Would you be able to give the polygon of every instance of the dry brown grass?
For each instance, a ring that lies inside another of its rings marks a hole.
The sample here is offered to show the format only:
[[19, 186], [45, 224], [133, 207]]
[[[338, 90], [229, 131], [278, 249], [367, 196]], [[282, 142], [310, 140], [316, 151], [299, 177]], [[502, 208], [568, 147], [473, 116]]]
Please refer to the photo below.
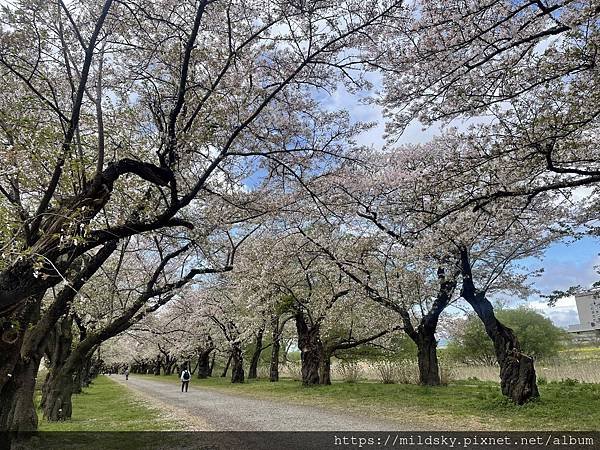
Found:
[[[600, 361], [575, 361], [558, 362], [538, 362], [536, 369], [538, 378], [542, 378], [548, 381], [558, 381], [570, 379], [588, 383], [600, 383]], [[476, 378], [483, 381], [499, 381], [499, 370], [497, 366], [456, 366], [456, 372], [455, 379], [462, 380], [472, 378]]]
[[[399, 361], [393, 360], [371, 361], [364, 361], [349, 363], [333, 360], [332, 365], [332, 379], [338, 381], [373, 381], [387, 383], [416, 384], [418, 380], [418, 367], [416, 361], [407, 360]], [[580, 348], [567, 350], [561, 353], [559, 357], [549, 360], [541, 360], [536, 362], [537, 376], [549, 382], [571, 379], [586, 383], [600, 383], [600, 348]], [[440, 362], [440, 375], [444, 384], [454, 380], [466, 380], [475, 378], [484, 381], [499, 382], [499, 368], [494, 365], [485, 366], [481, 365], [449, 364], [442, 358]], [[281, 366], [280, 371], [281, 376], [297, 380], [301, 379], [300, 372], [300, 361], [295, 361]]]

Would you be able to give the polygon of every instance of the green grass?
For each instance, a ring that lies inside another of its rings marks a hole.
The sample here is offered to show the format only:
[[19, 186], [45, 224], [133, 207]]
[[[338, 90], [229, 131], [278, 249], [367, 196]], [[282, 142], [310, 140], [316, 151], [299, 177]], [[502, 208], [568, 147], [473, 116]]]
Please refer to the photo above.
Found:
[[177, 430], [181, 429], [180, 425], [172, 420], [165, 418], [159, 410], [145, 404], [141, 401], [125, 387], [110, 380], [105, 376], [99, 376], [83, 393], [73, 396], [73, 410], [72, 419], [64, 422], [47, 422], [42, 417], [41, 411], [38, 409], [40, 431], [138, 431]]
[[[453, 383], [448, 386], [428, 387], [413, 385], [387, 385], [369, 382], [355, 383], [335, 383], [330, 386], [302, 387], [299, 381], [285, 380], [276, 383], [260, 380], [252, 380], [248, 383], [232, 385], [227, 378], [218, 377], [205, 380], [193, 379], [190, 387], [216, 389], [227, 393], [279, 400], [300, 404], [322, 406], [399, 422], [442, 429], [499, 430], [600, 430], [600, 385], [580, 383], [573, 385], [566, 383], [549, 383], [540, 386], [541, 399], [522, 406], [516, 406], [501, 395], [499, 384], [494, 382], [464, 381]], [[148, 375], [144, 378], [179, 383], [177, 376], [156, 376]]]

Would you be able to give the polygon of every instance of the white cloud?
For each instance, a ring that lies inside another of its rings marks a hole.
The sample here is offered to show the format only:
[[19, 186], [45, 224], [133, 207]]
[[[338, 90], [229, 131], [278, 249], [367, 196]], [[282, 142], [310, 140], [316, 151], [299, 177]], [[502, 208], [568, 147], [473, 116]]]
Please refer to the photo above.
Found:
[[528, 302], [529, 306], [538, 312], [547, 317], [556, 325], [565, 328], [571, 325], [578, 324], [579, 320], [576, 307], [575, 298], [574, 296], [569, 296], [558, 300], [555, 306], [551, 307], [544, 300], [537, 300]]

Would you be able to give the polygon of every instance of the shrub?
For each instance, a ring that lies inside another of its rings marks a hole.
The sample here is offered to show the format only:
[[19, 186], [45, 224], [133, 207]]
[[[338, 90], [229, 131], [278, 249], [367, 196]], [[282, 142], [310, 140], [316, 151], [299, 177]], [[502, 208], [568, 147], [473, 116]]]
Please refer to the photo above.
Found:
[[[539, 358], [551, 358], [556, 356], [562, 347], [566, 333], [555, 325], [548, 319], [531, 309], [522, 307], [515, 309], [498, 309], [496, 313], [499, 320], [514, 331], [522, 347], [523, 352]], [[480, 320], [476, 315], [470, 314], [466, 320], [464, 327], [452, 337], [445, 352], [456, 361], [469, 364], [476, 363], [487, 365], [495, 364], [496, 357], [492, 341], [488, 337]]]
[[398, 382], [401, 384], [418, 384], [419, 379], [419, 375], [418, 366], [415, 362], [405, 360], [397, 363]]
[[342, 361], [338, 364], [336, 369], [340, 376], [345, 382], [350, 383], [356, 383], [361, 376], [363, 371], [358, 363], [354, 361]]
[[456, 378], [456, 369], [452, 364], [444, 363], [440, 362], [439, 369], [440, 381], [442, 385], [447, 385]]
[[578, 384], [579, 384], [579, 380], [571, 378], [564, 378], [566, 379], [561, 379], [560, 383], [565, 385], [566, 386], [574, 386]]
[[377, 362], [373, 364], [374, 369], [379, 376], [380, 381], [384, 384], [393, 384], [397, 382], [398, 375], [397, 372], [397, 365], [395, 361], [386, 360], [382, 360]]
[[375, 362], [372, 366], [378, 375], [381, 382], [385, 384], [391, 384], [395, 383], [406, 384], [417, 384], [419, 379], [418, 372], [418, 367], [415, 361], [407, 360], [401, 360], [385, 359]]

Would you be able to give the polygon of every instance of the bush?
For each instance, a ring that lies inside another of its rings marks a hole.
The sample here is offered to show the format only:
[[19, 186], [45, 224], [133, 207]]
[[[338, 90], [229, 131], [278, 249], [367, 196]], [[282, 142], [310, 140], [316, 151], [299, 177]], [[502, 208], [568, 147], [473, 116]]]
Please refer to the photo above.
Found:
[[417, 384], [419, 378], [417, 365], [414, 361], [406, 360], [399, 360], [383, 359], [372, 364], [373, 368], [379, 376], [380, 381], [385, 384], [392, 384], [396, 383], [405, 384]]
[[[496, 314], [497, 318], [505, 325], [511, 328], [517, 336], [522, 347], [522, 351], [537, 358], [548, 358], [556, 356], [561, 348], [566, 334], [563, 330], [553, 325], [551, 321], [535, 311], [524, 307], [514, 309], [497, 309]], [[450, 357], [462, 363], [476, 363], [490, 365], [497, 363], [493, 343], [487, 335], [481, 321], [474, 313], [467, 317], [464, 328], [452, 337], [445, 353]]]
[[397, 362], [388, 360], [383, 360], [377, 362], [373, 364], [374, 370], [378, 373], [380, 381], [384, 384], [393, 384], [397, 382], [398, 375], [397, 374]]
[[418, 366], [415, 362], [406, 360], [398, 363], [398, 368], [397, 372], [398, 374], [398, 382], [401, 384], [418, 384], [419, 379], [419, 375]]
[[456, 378], [456, 370], [454, 366], [447, 363], [442, 363], [440, 360], [439, 369], [440, 381], [442, 385], [447, 385]]
[[344, 381], [348, 383], [356, 383], [362, 375], [362, 370], [358, 362], [350, 361], [342, 361], [337, 365], [336, 370]]
[[560, 383], [566, 386], [575, 386], [579, 384], [579, 380], [571, 378], [564, 378], [566, 379], [561, 379]]

